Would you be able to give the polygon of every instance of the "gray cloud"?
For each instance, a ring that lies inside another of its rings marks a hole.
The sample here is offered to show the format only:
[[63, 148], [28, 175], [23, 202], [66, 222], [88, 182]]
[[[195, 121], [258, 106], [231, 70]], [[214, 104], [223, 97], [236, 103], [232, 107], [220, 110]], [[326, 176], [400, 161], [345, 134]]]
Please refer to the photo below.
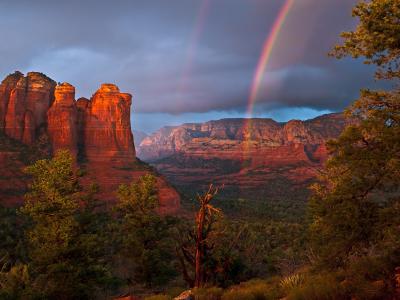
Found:
[[[90, 96], [102, 82], [115, 82], [121, 89], [134, 95], [134, 110], [139, 113], [204, 113], [216, 111], [245, 111], [250, 87], [263, 43], [284, 1], [280, 0], [209, 0], [189, 1], [185, 0], [113, 1], [41, 1], [22, 1], [2, 0], [0, 4], [0, 34], [2, 41], [0, 48], [0, 74], [4, 76], [16, 69], [24, 71], [36, 70], [46, 73], [57, 81], [68, 81], [77, 87], [78, 96]], [[355, 25], [349, 13], [356, 0], [297, 0], [284, 25], [277, 41], [256, 102], [266, 110], [276, 107], [306, 107], [318, 110], [339, 110], [356, 98], [360, 87], [374, 85], [371, 69], [355, 61], [339, 62], [327, 57], [327, 52], [338, 40], [338, 33]]]

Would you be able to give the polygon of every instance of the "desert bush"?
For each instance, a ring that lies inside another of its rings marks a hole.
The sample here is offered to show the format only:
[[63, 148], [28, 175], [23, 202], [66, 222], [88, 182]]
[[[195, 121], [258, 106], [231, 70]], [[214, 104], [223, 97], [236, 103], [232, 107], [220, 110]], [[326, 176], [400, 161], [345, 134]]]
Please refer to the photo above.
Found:
[[279, 291], [275, 285], [268, 284], [267, 282], [260, 280], [254, 280], [247, 282], [243, 283], [228, 290], [224, 293], [221, 299], [224, 300], [262, 300], [275, 299], [279, 298]]
[[334, 276], [329, 274], [324, 274], [322, 275], [310, 276], [305, 280], [303, 284], [293, 287], [289, 292], [287, 296], [287, 300], [334, 300], [339, 299], [341, 300], [348, 299], [346, 290]]
[[165, 294], [166, 294], [171, 297], [173, 298], [176, 297], [186, 290], [186, 289], [182, 287], [178, 287], [179, 286], [175, 287], [170, 287], [166, 289]]
[[385, 261], [382, 257], [378, 257], [371, 255], [364, 257], [352, 258], [348, 268], [345, 271], [345, 280], [343, 284], [355, 299], [383, 299], [387, 298], [389, 294], [393, 294], [395, 288], [391, 279], [394, 270], [390, 267], [390, 262]]
[[193, 290], [193, 294], [194, 294], [196, 300], [217, 300], [221, 299], [223, 292], [224, 291], [220, 288], [216, 287], [211, 287], [207, 288], [198, 288]]
[[26, 286], [30, 282], [30, 278], [27, 265], [15, 265], [7, 272], [0, 271], [0, 299], [18, 299], [23, 298], [23, 293], [26, 292], [22, 287]]
[[289, 291], [301, 285], [304, 281], [304, 275], [299, 273], [298, 274], [294, 274], [286, 277], [281, 280], [280, 285], [284, 291]]

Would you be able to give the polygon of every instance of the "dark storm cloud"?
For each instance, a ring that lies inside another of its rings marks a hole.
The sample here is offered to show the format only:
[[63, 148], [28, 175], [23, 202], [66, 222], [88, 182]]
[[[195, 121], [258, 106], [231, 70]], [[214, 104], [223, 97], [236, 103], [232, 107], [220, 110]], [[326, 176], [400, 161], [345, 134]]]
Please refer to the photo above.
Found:
[[[123, 91], [134, 94], [134, 110], [143, 113], [153, 113], [158, 112], [176, 114], [194, 112], [227, 111], [244, 111], [255, 68], [265, 39], [284, 0], [210, 0], [86, 1], [14, 1], [0, 0], [0, 34], [2, 41], [0, 48], [0, 74], [5, 75], [17, 69], [24, 71], [37, 70], [45, 73], [58, 81], [67, 81], [77, 86], [78, 96], [90, 96], [98, 87], [101, 82], [116, 82]], [[266, 109], [273, 107], [307, 107], [319, 110], [339, 110], [356, 98], [359, 88], [372, 85], [371, 70], [355, 61], [338, 62], [327, 56], [327, 52], [338, 40], [338, 33], [355, 25], [350, 13], [355, 0], [297, 0], [287, 19], [274, 49], [269, 66], [261, 86], [257, 103]], [[203, 18], [197, 17], [203, 11]]]

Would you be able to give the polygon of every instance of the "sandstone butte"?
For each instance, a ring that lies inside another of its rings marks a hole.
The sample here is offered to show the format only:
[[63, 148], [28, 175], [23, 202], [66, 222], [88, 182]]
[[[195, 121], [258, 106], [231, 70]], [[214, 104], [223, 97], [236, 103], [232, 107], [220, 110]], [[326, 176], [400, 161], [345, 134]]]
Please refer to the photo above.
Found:
[[[68, 149], [76, 159], [76, 164], [87, 174], [80, 179], [85, 187], [96, 181], [100, 188], [99, 198], [105, 201], [115, 201], [116, 197], [115, 191], [121, 183], [127, 184], [147, 173], [154, 171], [136, 158], [134, 142], [130, 120], [130, 110], [132, 102], [132, 95], [121, 92], [115, 84], [102, 84], [90, 99], [81, 98], [75, 101], [75, 88], [69, 83], [58, 84], [43, 74], [36, 72], [30, 72], [25, 76], [19, 72], [15, 72], [4, 79], [0, 85], [0, 136], [0, 163], [2, 167], [0, 171], [0, 191], [1, 201], [7, 204], [12, 204], [23, 199], [23, 195], [29, 182], [29, 178], [22, 173], [26, 163], [23, 156], [31, 148], [46, 149], [50, 155], [61, 149]], [[157, 175], [157, 181], [160, 203], [160, 211], [164, 213], [174, 213], [180, 208], [180, 199], [178, 194], [162, 177]]]
[[288, 199], [296, 196], [294, 190], [299, 187], [303, 195], [307, 187], [315, 178], [329, 155], [325, 145], [328, 140], [338, 137], [348, 122], [341, 114], [329, 114], [305, 121], [293, 120], [286, 123], [280, 123], [270, 119], [225, 119], [203, 123], [193, 123], [170, 127], [165, 127], [145, 138], [137, 148], [138, 156], [143, 160], [152, 164], [175, 185], [190, 192], [194, 187], [206, 188], [201, 184], [211, 182], [218, 185], [224, 185], [226, 190], [233, 190], [235, 197], [249, 198], [249, 193], [253, 192], [256, 198], [281, 197]]

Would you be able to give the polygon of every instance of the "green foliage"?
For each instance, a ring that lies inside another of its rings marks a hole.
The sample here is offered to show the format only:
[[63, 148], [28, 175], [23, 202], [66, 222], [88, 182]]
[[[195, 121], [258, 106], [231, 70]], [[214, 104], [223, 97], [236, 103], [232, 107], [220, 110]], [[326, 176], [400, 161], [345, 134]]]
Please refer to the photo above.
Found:
[[35, 263], [45, 265], [58, 260], [58, 256], [67, 250], [74, 236], [74, 232], [78, 229], [78, 224], [75, 219], [75, 215], [79, 208], [78, 203], [74, 198], [78, 191], [78, 184], [72, 170], [72, 157], [67, 153], [59, 152], [53, 160], [39, 160], [33, 165], [27, 168], [27, 172], [34, 177], [30, 192], [26, 196], [26, 200], [25, 205], [21, 208], [21, 212], [29, 218], [33, 224], [32, 228], [27, 231], [30, 247], [30, 255]]
[[3, 269], [9, 267], [22, 260], [26, 254], [24, 251], [24, 227], [23, 220], [17, 216], [17, 210], [14, 208], [7, 208], [0, 205], [0, 263], [6, 261], [6, 267], [2, 266]]
[[224, 293], [221, 299], [224, 300], [259, 300], [280, 299], [280, 292], [276, 285], [268, 283], [264, 281], [258, 280], [253, 280], [230, 288]]
[[[348, 255], [361, 255], [374, 245], [380, 249], [386, 249], [386, 256], [390, 252], [387, 247], [392, 250], [393, 257], [399, 258], [395, 249], [399, 243], [399, 239], [393, 236], [400, 221], [397, 217], [388, 212], [397, 211], [399, 206], [400, 160], [400, 94], [396, 92], [381, 92], [363, 91], [361, 98], [348, 110], [347, 114], [356, 120], [354, 124], [348, 127], [337, 140], [331, 141], [328, 145], [332, 158], [328, 161], [325, 172], [321, 177], [321, 182], [313, 186], [314, 192], [310, 204], [310, 209], [312, 220], [310, 228], [311, 240], [325, 264], [335, 267], [345, 264]], [[387, 239], [392, 239], [389, 245]]]
[[[155, 213], [155, 209], [157, 208], [158, 204], [157, 192], [155, 182], [156, 180], [154, 176], [150, 175], [145, 175], [138, 180], [138, 182], [135, 182], [128, 186], [124, 184], [119, 187], [118, 193], [119, 203], [118, 207], [122, 210], [126, 211], [126, 215], [134, 220], [138, 220], [142, 218], [149, 218], [154, 217]], [[144, 213], [140, 215], [136, 214], [137, 210]]]
[[394, 293], [394, 288], [389, 284], [387, 284], [386, 279], [391, 277], [391, 267], [389, 262], [385, 261], [384, 257], [381, 257], [370, 254], [370, 255], [358, 258], [352, 258], [347, 269], [345, 271], [345, 281], [342, 283], [346, 290], [350, 291], [352, 295], [358, 299], [383, 299]]
[[[379, 264], [369, 261], [363, 260], [354, 265], [352, 270], [342, 270], [335, 272], [320, 272], [316, 274], [310, 272], [303, 275], [302, 280], [294, 285], [288, 285], [282, 289], [288, 300], [312, 300], [335, 299], [339, 300], [346, 299], [389, 299], [392, 292], [388, 286], [384, 284], [383, 280], [372, 279], [377, 276], [377, 268], [380, 269]], [[372, 278], [367, 276], [372, 274]]]
[[100, 233], [104, 231], [104, 226], [100, 225], [102, 219], [100, 212], [96, 212], [91, 193], [85, 195], [80, 191], [78, 182], [73, 170], [73, 158], [67, 151], [60, 151], [52, 160], [40, 160], [26, 170], [33, 178], [30, 192], [26, 196], [26, 202], [20, 210], [22, 215], [29, 219], [26, 231], [29, 257], [28, 268], [31, 279], [26, 290], [31, 290], [31, 297], [67, 299], [75, 298], [84, 299], [91, 298], [99, 286], [106, 287], [112, 280], [104, 260], [106, 247]]
[[185, 288], [184, 287], [174, 286], [176, 287], [171, 287], [167, 288], [165, 294], [169, 295], [170, 297], [174, 298], [181, 294], [181, 293], [185, 291]]
[[287, 300], [339, 300], [350, 299], [347, 292], [344, 287], [333, 275], [327, 274], [322, 274], [324, 275], [319, 275], [308, 277], [304, 283], [305, 284], [298, 285], [292, 288], [289, 292], [287, 296]]
[[193, 295], [194, 295], [196, 300], [217, 300], [221, 299], [223, 293], [223, 289], [222, 288], [214, 287], [210, 287], [206, 288], [197, 288], [192, 290]]
[[304, 279], [304, 275], [300, 273], [297, 273], [283, 278], [280, 283], [280, 287], [281, 286], [283, 290], [288, 291], [298, 287], [299, 286], [303, 283]]
[[[281, 222], [266, 220], [233, 220], [227, 217], [217, 219], [217, 221], [213, 226], [214, 233], [209, 237], [209, 241], [213, 247], [212, 251], [208, 253], [205, 263], [206, 268], [208, 271], [207, 280], [208, 284], [225, 287], [254, 278], [260, 277], [262, 278], [276, 274], [292, 272], [304, 264], [306, 260], [305, 230], [305, 226], [295, 223]], [[177, 239], [181, 245], [183, 242], [188, 249], [194, 244], [189, 241], [184, 242], [182, 238], [185, 232], [192, 230], [192, 225], [189, 221], [187, 224], [181, 224]], [[193, 249], [189, 252], [194, 253]]]
[[119, 250], [123, 272], [122, 276], [131, 284], [137, 283], [149, 286], [164, 284], [171, 278], [176, 275], [172, 265], [172, 261], [174, 250], [170, 232], [170, 227], [176, 222], [171, 218], [162, 216], [155, 210], [158, 206], [158, 201], [155, 176], [150, 175], [146, 175], [130, 185], [121, 185], [118, 191], [119, 202], [116, 209], [119, 217], [117, 222], [117, 226]]
[[[400, 198], [400, 91], [375, 91], [363, 90], [360, 98], [345, 113], [353, 123], [337, 139], [328, 143], [328, 148], [332, 156], [328, 162], [318, 184], [313, 186], [313, 195], [309, 203], [310, 221], [309, 231], [311, 244], [319, 270], [328, 270], [341, 275], [340, 285], [333, 279], [325, 276], [306, 285], [298, 291], [299, 296], [293, 299], [323, 299], [323, 295], [331, 299], [344, 299], [340, 291], [347, 290], [346, 297], [355, 296], [360, 299], [380, 299], [393, 296], [395, 268], [400, 265], [400, 220], [399, 216]], [[400, 6], [396, 0], [373, 0], [368, 2], [362, 1], [355, 7], [353, 14], [361, 20], [354, 32], [344, 33], [345, 43], [336, 47], [334, 54], [340, 57], [351, 55], [355, 57], [364, 56], [367, 63], [372, 63], [378, 66], [377, 74], [378, 78], [399, 79], [399, 60], [400, 56], [399, 31]]]
[[365, 57], [365, 64], [374, 64], [378, 66], [378, 70], [377, 74], [378, 78], [386, 78], [390, 79], [400, 77], [399, 62], [400, 52], [399, 48], [400, 30], [400, 6], [397, 0], [373, 0], [371, 1], [361, 1], [353, 8], [353, 17], [357, 17], [359, 21], [357, 28], [353, 31], [341, 33], [345, 43], [336, 47], [332, 54], [339, 58], [349, 55], [355, 58]]
[[12, 267], [6, 272], [3, 268], [0, 272], [0, 299], [22, 299], [29, 294], [26, 289], [30, 283], [30, 278], [27, 264], [26, 265], [19, 264]]

